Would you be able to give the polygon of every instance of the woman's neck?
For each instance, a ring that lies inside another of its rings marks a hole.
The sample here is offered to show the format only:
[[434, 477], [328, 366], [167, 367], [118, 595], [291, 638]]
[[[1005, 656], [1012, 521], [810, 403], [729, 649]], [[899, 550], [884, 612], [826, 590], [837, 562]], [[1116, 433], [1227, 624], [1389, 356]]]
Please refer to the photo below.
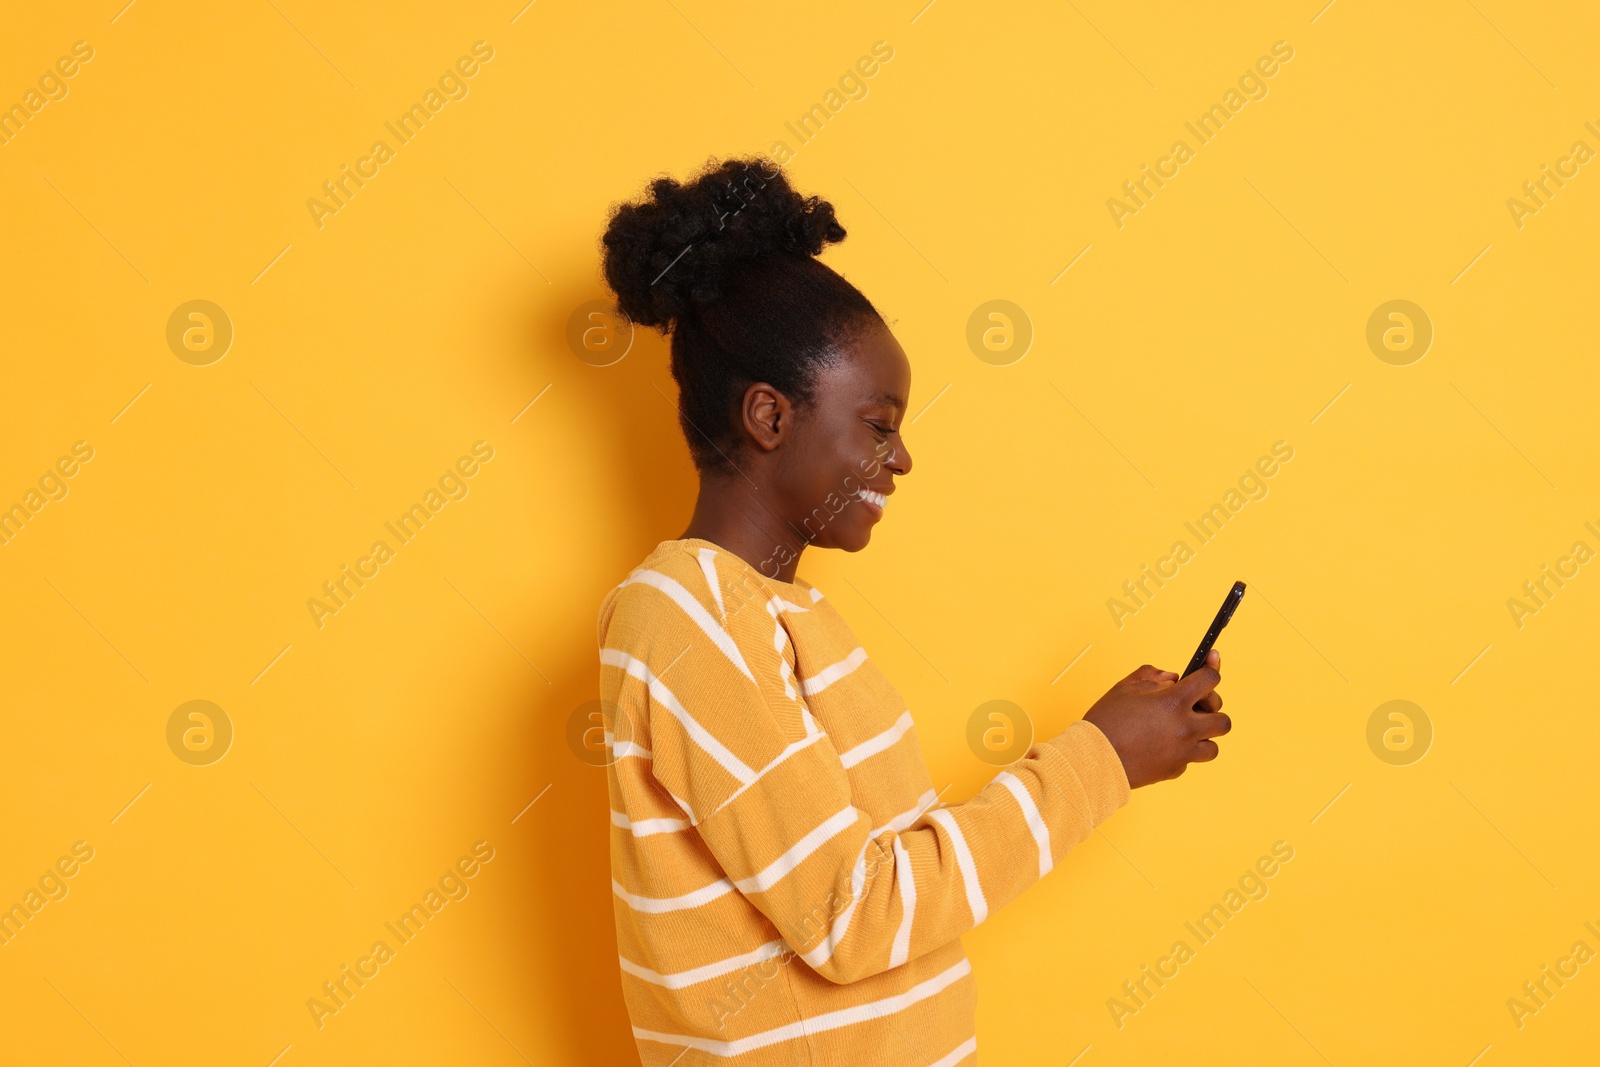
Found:
[[783, 582], [793, 582], [800, 556], [807, 542], [777, 513], [781, 505], [769, 496], [765, 501], [759, 488], [742, 475], [726, 476], [703, 475], [694, 511], [687, 528], [681, 536], [709, 541], [738, 556], [764, 576]]

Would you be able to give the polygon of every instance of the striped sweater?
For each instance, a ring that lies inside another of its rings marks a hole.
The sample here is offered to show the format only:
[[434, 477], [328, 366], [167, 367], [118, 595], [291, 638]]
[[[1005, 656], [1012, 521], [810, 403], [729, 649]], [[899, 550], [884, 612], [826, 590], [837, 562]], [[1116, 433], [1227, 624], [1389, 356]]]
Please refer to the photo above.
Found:
[[708, 540], [663, 541], [604, 601], [599, 615], [600, 693], [608, 727], [612, 886], [623, 989], [641, 1059], [647, 1067], [712, 1063], [740, 1067], [786, 1064], [969, 1065], [976, 1062], [975, 986], [960, 936], [1043, 875], [1129, 797], [1129, 783], [1115, 752], [1099, 729], [1084, 720], [1034, 747], [966, 802], [939, 803], [909, 712], [823, 593], [804, 581], [776, 582]]

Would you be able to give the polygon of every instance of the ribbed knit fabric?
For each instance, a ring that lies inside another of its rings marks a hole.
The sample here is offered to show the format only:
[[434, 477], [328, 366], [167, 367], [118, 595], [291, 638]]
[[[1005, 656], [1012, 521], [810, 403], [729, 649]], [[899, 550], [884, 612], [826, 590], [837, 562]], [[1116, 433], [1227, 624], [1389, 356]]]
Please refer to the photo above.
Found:
[[624, 994], [643, 1064], [955, 1066], [976, 1063], [975, 986], [960, 936], [1033, 883], [1129, 798], [1129, 784], [1115, 751], [1098, 728], [1083, 720], [1041, 743], [964, 803], [939, 803], [908, 710], [828, 600], [807, 582], [776, 582], [707, 540], [666, 540], [604, 600], [599, 616], [600, 694], [608, 709], [613, 761], [608, 770], [614, 903]]

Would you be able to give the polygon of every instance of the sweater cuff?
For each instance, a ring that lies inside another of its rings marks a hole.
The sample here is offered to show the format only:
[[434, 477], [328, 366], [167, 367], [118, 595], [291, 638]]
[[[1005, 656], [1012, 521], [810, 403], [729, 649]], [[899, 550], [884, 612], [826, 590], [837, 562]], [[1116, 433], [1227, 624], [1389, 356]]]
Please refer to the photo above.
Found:
[[1084, 791], [1093, 825], [1097, 825], [1127, 803], [1131, 794], [1130, 784], [1121, 760], [1108, 738], [1090, 721], [1080, 719], [1044, 744], [1066, 758]]

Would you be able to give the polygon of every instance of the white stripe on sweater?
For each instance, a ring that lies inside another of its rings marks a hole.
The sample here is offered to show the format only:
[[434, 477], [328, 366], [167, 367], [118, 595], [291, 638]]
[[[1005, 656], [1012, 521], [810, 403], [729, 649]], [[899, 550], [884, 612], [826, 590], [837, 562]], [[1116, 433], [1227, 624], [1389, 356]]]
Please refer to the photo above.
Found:
[[910, 942], [917, 899], [917, 891], [909, 854], [897, 837], [893, 843], [902, 907], [902, 917], [892, 945], [889, 963], [890, 968], [906, 963], [909, 958]]
[[843, 660], [830, 665], [803, 681], [803, 691], [808, 697], [822, 691], [840, 679], [852, 673], [864, 663], [867, 657], [863, 648], [858, 647]]
[[631, 756], [646, 759], [653, 759], [653, 752], [631, 741], [617, 741], [611, 731], [605, 731], [602, 736], [606, 746], [611, 749], [614, 761]]
[[1007, 771], [1003, 771], [993, 779], [1003, 785], [1014, 796], [1022, 810], [1029, 829], [1036, 843], [1039, 854], [1039, 877], [1042, 878], [1050, 872], [1053, 866], [1049, 831], [1035, 802], [1023, 782]]
[[692, 810], [687, 803], [668, 790], [668, 795], [674, 802], [684, 813], [691, 826], [697, 826], [699, 821]]
[[714, 564], [716, 553], [713, 549], [701, 548], [698, 553], [699, 563], [717, 607], [720, 616], [726, 622], [726, 610], [723, 599], [720, 584]]
[[954, 1067], [965, 1060], [976, 1052], [977, 1046], [976, 1036], [969, 1038], [945, 1056], [929, 1066], [932, 1067]]
[[736, 644], [727, 632], [692, 594], [674, 579], [655, 571], [639, 570], [632, 573], [621, 585], [644, 584], [661, 591], [678, 604], [695, 623], [748, 679], [755, 680]]
[[815, 722], [808, 716], [808, 730], [813, 730], [805, 738], [791, 743], [771, 762], [758, 771], [754, 780], [739, 787], [710, 814], [714, 814], [730, 804], [747, 790], [758, 783], [764, 776], [793, 755], [827, 736], [819, 730], [814, 730]]
[[635, 911], [658, 914], [694, 908], [719, 898], [734, 890], [733, 884], [725, 877], [704, 887], [676, 897], [666, 898], [647, 897], [630, 893], [613, 878], [612, 883], [614, 894], [629, 904]]
[[646, 981], [670, 989], [680, 989], [706, 981], [745, 967], [766, 961], [789, 951], [785, 942], [779, 940], [770, 942], [751, 952], [688, 970], [669, 974], [661, 974], [633, 962], [619, 955], [619, 960], [622, 970]]
[[779, 617], [781, 600], [775, 595], [764, 606], [774, 621], [774, 633], [773, 646], [778, 655], [781, 681], [787, 698], [793, 701], [798, 696], [793, 683], [793, 673], [787, 657], [783, 656], [783, 651], [788, 635]]
[[853, 767], [869, 757], [877, 754], [891, 747], [913, 727], [912, 717], [907, 709], [890, 728], [841, 754], [839, 759], [845, 768]]
[[819, 725], [806, 707], [802, 703], [801, 710], [803, 722], [807, 731], [808, 735], [814, 735], [822, 733]]
[[855, 824], [860, 814], [856, 808], [849, 805], [810, 831], [782, 855], [756, 874], [734, 883], [742, 893], [763, 892], [768, 890], [826, 843]]
[[627, 653], [617, 649], [603, 648], [600, 652], [601, 664], [623, 668], [630, 676], [645, 682], [652, 697], [664, 706], [685, 728], [690, 737], [741, 783], [747, 784], [754, 780], [755, 772], [740, 760], [687, 712], [675, 696], [649, 669], [645, 664]]
[[[825, 939], [801, 957], [814, 968], [820, 967], [831, 959], [848, 931], [855, 910], [860, 901], [865, 884], [865, 861], [867, 848], [883, 833], [891, 830], [897, 834], [912, 826], [937, 800], [937, 795], [931, 788], [921, 796], [916, 806], [894, 817], [883, 826], [872, 830], [863, 844], [852, 870], [851, 901], [837, 915]], [[914, 904], [915, 890], [914, 884], [911, 891]], [[909, 858], [905, 871], [909, 874]], [[902, 902], [906, 892], [902, 886]], [[897, 837], [895, 847], [900, 848]]]
[[623, 741], [614, 743], [612, 750], [614, 758], [618, 760], [629, 757], [653, 760], [653, 752], [632, 742]]
[[865, 865], [866, 851], [873, 841], [870, 837], [862, 845], [852, 869], [851, 888], [851, 900], [835, 918], [825, 939], [801, 957], [814, 968], [818, 968], [830, 960], [847, 932], [854, 913], [859, 903], [866, 876]]
[[675, 832], [687, 829], [690, 824], [685, 820], [666, 818], [660, 818], [632, 821], [625, 813], [611, 810], [611, 820], [614, 825], [623, 829], [630, 830], [633, 836], [640, 837], [663, 833]]
[[948, 810], [940, 808], [929, 812], [928, 817], [945, 829], [950, 837], [963, 880], [966, 898], [970, 908], [975, 926], [981, 924], [987, 917], [988, 907], [980, 885], [974, 859], [954, 816]]
[[633, 1027], [636, 1039], [692, 1048], [722, 1057], [730, 1057], [811, 1034], [815, 1034], [895, 1014], [938, 994], [972, 972], [970, 962], [964, 958], [948, 969], [900, 994], [864, 1004], [829, 1012], [734, 1041], [718, 1041], [692, 1036], [661, 1033]]

